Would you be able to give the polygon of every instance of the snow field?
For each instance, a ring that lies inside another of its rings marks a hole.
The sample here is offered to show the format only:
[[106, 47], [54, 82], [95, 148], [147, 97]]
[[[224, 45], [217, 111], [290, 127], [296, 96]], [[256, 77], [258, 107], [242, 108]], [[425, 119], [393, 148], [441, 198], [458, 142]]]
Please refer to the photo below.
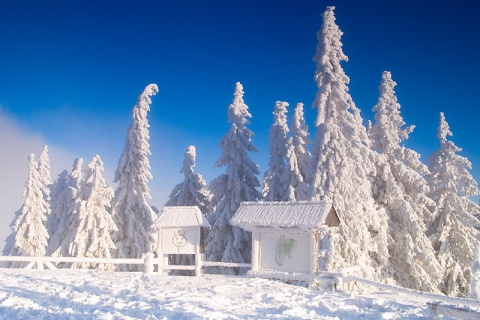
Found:
[[401, 294], [376, 293], [358, 297], [343, 293], [321, 292], [265, 279], [211, 275], [197, 277], [146, 275], [139, 273], [126, 273], [100, 272], [81, 270], [39, 270], [0, 269], [0, 319], [208, 319], [425, 319], [433, 317], [430, 308], [424, 301]]

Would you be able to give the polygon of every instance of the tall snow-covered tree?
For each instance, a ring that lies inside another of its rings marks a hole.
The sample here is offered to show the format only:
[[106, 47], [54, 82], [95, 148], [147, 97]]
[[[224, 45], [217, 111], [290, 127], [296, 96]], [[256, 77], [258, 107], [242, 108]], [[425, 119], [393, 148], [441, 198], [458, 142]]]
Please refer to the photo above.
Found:
[[427, 196], [429, 190], [428, 183], [424, 177], [429, 176], [429, 170], [420, 160], [420, 155], [416, 152], [401, 145], [404, 140], [406, 140], [415, 127], [413, 124], [403, 129], [405, 123], [400, 113], [400, 105], [397, 100], [394, 89], [396, 84], [391, 77], [391, 73], [386, 71], [382, 75], [382, 79], [380, 87], [380, 96], [377, 103], [373, 109], [375, 116], [376, 124], [369, 129], [369, 134], [373, 142], [372, 148], [380, 153], [388, 156], [388, 160], [395, 178], [405, 194], [405, 196], [410, 203], [417, 202], [415, 210], [420, 217], [427, 222], [433, 219], [435, 212], [435, 202]]
[[335, 22], [334, 7], [328, 7], [323, 14], [323, 25], [317, 34], [318, 44], [314, 60], [317, 64], [315, 79], [318, 89], [313, 105], [319, 110], [316, 122], [317, 131], [312, 151], [312, 159], [308, 176], [310, 199], [315, 200], [329, 200], [333, 202], [341, 219], [338, 233], [332, 234], [332, 248], [324, 264], [324, 268], [331, 269], [352, 265], [358, 265], [362, 267], [363, 276], [370, 278], [385, 279], [388, 262], [387, 235], [387, 217], [384, 210], [377, 208], [374, 202], [370, 177], [375, 175], [375, 161], [376, 155], [370, 148], [370, 142], [360, 114], [348, 92], [349, 80], [340, 63], [347, 60], [347, 56], [343, 53], [340, 39], [343, 34]]
[[307, 175], [308, 169], [311, 159], [311, 155], [308, 149], [308, 147], [312, 142], [309, 135], [308, 128], [305, 121], [304, 114], [304, 107], [303, 103], [298, 103], [295, 109], [290, 130], [291, 134], [292, 143], [296, 157], [297, 158], [299, 171], [302, 176], [304, 181], [308, 180], [307, 179]]
[[50, 203], [50, 197], [52, 181], [51, 182], [50, 163], [48, 151], [48, 147], [49, 146], [45, 145], [39, 158], [38, 167], [39, 174], [41, 181], [41, 189], [47, 204], [47, 216], [49, 216], [51, 212]]
[[308, 127], [305, 122], [303, 108], [303, 103], [298, 103], [294, 113], [290, 130], [291, 136], [288, 140], [288, 147], [286, 156], [287, 162], [285, 170], [281, 179], [284, 184], [288, 187], [287, 196], [284, 200], [291, 201], [295, 201], [308, 200], [307, 172], [311, 157], [308, 146], [311, 142], [308, 131]]
[[[73, 230], [72, 228], [66, 238], [73, 239], [68, 248], [68, 255], [75, 257], [102, 258], [111, 258], [115, 248], [111, 235], [117, 228], [110, 213], [111, 203], [114, 192], [107, 184], [105, 180], [102, 176], [103, 163], [97, 154], [84, 169], [84, 180], [82, 184], [80, 194], [81, 198], [78, 210], [78, 225]], [[114, 270], [114, 266], [110, 264], [75, 263], [72, 267], [91, 268], [102, 270]]]
[[296, 201], [307, 200], [308, 192], [308, 187], [305, 180], [300, 171], [299, 161], [295, 152], [295, 148], [293, 144], [292, 137], [289, 137], [287, 146], [288, 146], [286, 157], [287, 160], [286, 167], [282, 175], [280, 180], [286, 190], [284, 195], [281, 200], [284, 201]]
[[435, 204], [427, 195], [429, 190], [427, 182], [423, 176], [428, 173], [427, 167], [421, 163], [420, 157], [416, 152], [400, 145], [413, 130], [414, 126], [403, 128], [405, 124], [400, 113], [400, 107], [394, 89], [396, 85], [391, 76], [390, 72], [385, 71], [382, 75], [379, 100], [373, 109], [375, 113], [375, 123], [369, 131], [372, 142], [372, 148], [381, 154], [381, 159], [377, 163], [377, 177], [374, 194], [377, 203], [385, 208], [389, 217], [389, 248], [390, 260], [392, 265], [391, 272], [397, 283], [405, 287], [427, 291], [437, 291], [442, 277], [442, 270], [436, 258], [432, 243], [427, 236], [427, 227], [425, 222], [433, 219]]
[[151, 153], [149, 147], [149, 126], [146, 113], [150, 110], [151, 97], [158, 92], [158, 86], [150, 83], [139, 97], [137, 102], [132, 111], [132, 120], [128, 132], [123, 153], [120, 157], [114, 180], [118, 184], [112, 204], [113, 218], [119, 230], [113, 234], [113, 239], [117, 248], [117, 258], [139, 258], [145, 253], [153, 251], [153, 246], [155, 234], [152, 225], [156, 218], [156, 214], [146, 200], [151, 198], [148, 181], [152, 179], [148, 157]]
[[172, 191], [168, 200], [165, 205], [168, 206], [198, 206], [204, 215], [207, 215], [211, 196], [205, 181], [202, 176], [194, 171], [196, 156], [196, 148], [193, 146], [188, 146], [184, 155], [184, 159], [182, 168], [180, 172], [184, 174], [184, 181], [176, 185]]
[[[204, 215], [207, 215], [211, 197], [210, 192], [203, 177], [200, 174], [194, 173], [195, 162], [196, 158], [196, 148], [193, 146], [188, 146], [184, 155], [184, 159], [182, 168], [180, 172], [184, 174], [184, 181], [175, 186], [170, 195], [169, 199], [165, 205], [168, 206], [198, 206]], [[194, 265], [194, 255], [171, 255], [172, 262], [177, 265]], [[177, 275], [194, 275], [194, 272], [190, 270], [175, 270], [173, 273]]]
[[67, 170], [63, 170], [58, 176], [58, 177], [53, 183], [51, 189], [51, 194], [50, 203], [51, 213], [48, 217], [47, 222], [47, 229], [49, 233], [50, 237], [57, 231], [59, 226], [60, 220], [60, 216], [57, 215], [63, 213], [56, 210], [57, 205], [63, 206], [62, 201], [65, 200], [62, 196], [62, 194], [65, 190], [69, 188], [68, 181], [69, 174]]
[[69, 248], [74, 239], [73, 239], [71, 231], [78, 228], [79, 220], [78, 214], [80, 209], [83, 176], [82, 171], [83, 158], [75, 159], [70, 175], [66, 179], [68, 182], [68, 187], [61, 190], [56, 197], [56, 201], [52, 215], [57, 221], [53, 222], [56, 226], [53, 234], [50, 238], [47, 250], [47, 254], [54, 256], [70, 256], [69, 252]]
[[[231, 125], [230, 129], [219, 143], [222, 149], [222, 155], [217, 161], [214, 167], [221, 167], [226, 166], [226, 172], [213, 180], [210, 185], [213, 196], [211, 205], [213, 212], [209, 217], [212, 227], [209, 233], [205, 250], [206, 260], [213, 261], [232, 262], [241, 263], [251, 261], [251, 237], [249, 233], [237, 227], [230, 225], [230, 220], [243, 201], [256, 201], [262, 196], [257, 189], [260, 185], [258, 180], [259, 168], [249, 157], [249, 152], [257, 152], [251, 141], [253, 134], [247, 126], [249, 122], [247, 118], [252, 118], [243, 99], [244, 92], [241, 84], [237, 82], [233, 100], [228, 110], [228, 120]], [[219, 272], [231, 274], [235, 272], [232, 268], [220, 268]]]
[[470, 288], [468, 298], [473, 299], [479, 300], [480, 298], [480, 243], [478, 242], [476, 243], [474, 254], [474, 259], [472, 267], [472, 279], [470, 284]]
[[480, 234], [478, 230], [479, 222], [475, 216], [480, 213], [480, 207], [468, 198], [479, 194], [478, 184], [469, 171], [472, 167], [471, 162], [466, 158], [457, 154], [462, 150], [446, 137], [452, 135], [448, 124], [443, 113], [440, 113], [440, 123], [437, 136], [440, 141], [440, 149], [432, 154], [428, 159], [428, 164], [431, 174], [428, 178], [431, 190], [430, 197], [436, 201], [438, 210], [433, 237], [438, 259], [445, 271], [443, 280], [445, 284], [444, 293], [448, 295], [467, 297], [469, 292], [472, 275], [472, 267], [475, 255], [475, 248], [480, 238]]
[[[47, 218], [47, 209], [48, 205], [45, 199], [42, 191], [43, 181], [41, 175], [39, 174], [38, 167], [34, 154], [30, 154], [28, 157], [29, 162], [28, 177], [23, 193], [25, 200], [21, 208], [16, 214], [15, 218], [11, 225], [12, 233], [7, 239], [5, 248], [3, 252], [4, 255], [19, 256], [44, 256], [45, 254], [48, 241], [48, 233], [45, 226]], [[11, 266], [20, 266], [24, 263], [12, 263]]]
[[279, 101], [277, 101], [273, 113], [274, 117], [274, 121], [270, 129], [270, 136], [269, 140], [270, 144], [270, 152], [269, 167], [264, 176], [263, 189], [262, 193], [263, 197], [266, 201], [280, 201], [287, 200], [288, 196], [288, 186], [281, 180], [287, 165], [286, 161], [288, 145], [288, 139], [287, 135], [289, 130], [287, 124], [287, 118], [286, 116], [288, 103]]

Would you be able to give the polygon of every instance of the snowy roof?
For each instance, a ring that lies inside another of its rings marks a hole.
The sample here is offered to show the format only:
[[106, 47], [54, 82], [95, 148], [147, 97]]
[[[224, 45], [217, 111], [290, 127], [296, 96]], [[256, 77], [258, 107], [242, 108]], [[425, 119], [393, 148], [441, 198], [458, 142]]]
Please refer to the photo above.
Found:
[[197, 226], [206, 227], [210, 227], [209, 221], [205, 218], [200, 210], [197, 206], [167, 206], [163, 208], [163, 209], [159, 217], [154, 224], [155, 227], [160, 228], [183, 227]]
[[283, 227], [281, 228], [294, 227], [304, 229], [310, 229], [323, 227], [324, 225], [333, 226], [338, 226], [340, 221], [331, 202], [320, 201], [316, 202], [303, 201], [291, 202], [272, 202], [262, 201], [260, 202], [242, 202], [240, 207], [230, 221], [232, 225], [238, 226], [246, 230], [251, 230], [257, 227]]

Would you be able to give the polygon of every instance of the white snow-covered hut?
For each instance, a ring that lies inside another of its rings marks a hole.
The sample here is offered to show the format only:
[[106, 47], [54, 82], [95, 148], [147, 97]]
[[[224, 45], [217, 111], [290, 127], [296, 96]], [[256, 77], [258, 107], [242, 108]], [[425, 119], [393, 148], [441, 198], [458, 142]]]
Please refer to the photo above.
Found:
[[297, 273], [313, 275], [320, 271], [321, 257], [320, 252], [322, 241], [328, 237], [330, 228], [340, 225], [340, 220], [331, 202], [319, 202], [299, 201], [297, 202], [243, 202], [236, 213], [232, 218], [230, 223], [248, 231], [252, 232], [252, 274], [285, 273]]
[[195, 271], [196, 275], [200, 274], [201, 267], [200, 263], [203, 250], [204, 233], [203, 228], [211, 227], [208, 221], [197, 206], [168, 206], [163, 208], [162, 212], [154, 224], [154, 228], [158, 229], [157, 255], [160, 259], [159, 269], [159, 273], [163, 273], [165, 269], [193, 269], [193, 266], [176, 266], [168, 264], [168, 254], [195, 254]]

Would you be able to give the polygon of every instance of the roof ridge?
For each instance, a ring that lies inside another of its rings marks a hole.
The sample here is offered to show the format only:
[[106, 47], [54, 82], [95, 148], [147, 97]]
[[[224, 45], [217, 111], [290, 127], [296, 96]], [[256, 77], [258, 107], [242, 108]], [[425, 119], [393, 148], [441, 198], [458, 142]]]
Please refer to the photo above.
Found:
[[310, 205], [321, 204], [331, 204], [334, 202], [325, 200], [317, 201], [306, 201], [308, 200], [302, 201], [269, 201], [261, 200], [259, 201], [245, 201], [241, 202], [241, 205], [267, 205], [265, 204], [272, 205], [307, 205], [312, 204]]

